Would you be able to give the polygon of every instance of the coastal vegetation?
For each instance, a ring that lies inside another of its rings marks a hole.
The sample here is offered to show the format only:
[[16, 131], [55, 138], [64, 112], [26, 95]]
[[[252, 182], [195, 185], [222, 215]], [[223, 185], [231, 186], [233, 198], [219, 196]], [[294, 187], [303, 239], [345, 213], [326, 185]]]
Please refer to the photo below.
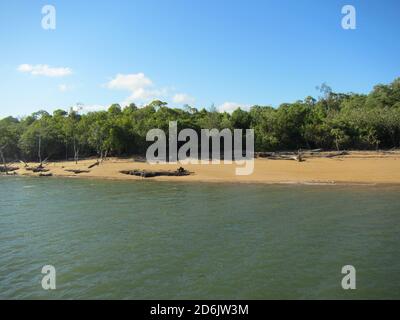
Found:
[[146, 134], [150, 129], [159, 128], [167, 132], [169, 121], [178, 121], [178, 129], [189, 128], [196, 130], [218, 128], [243, 129], [252, 128], [255, 133], [255, 151], [264, 152], [268, 151], [309, 149], [340, 150], [351, 149], [368, 150], [398, 148], [400, 144], [400, 77], [387, 85], [376, 85], [369, 94], [346, 93], [333, 92], [325, 83], [319, 87], [321, 94], [318, 98], [310, 97], [291, 103], [284, 103], [277, 107], [255, 105], [247, 111], [239, 108], [232, 113], [218, 112], [215, 107], [197, 109], [188, 105], [183, 108], [169, 108], [165, 102], [157, 100], [141, 108], [133, 104], [123, 107], [117, 104], [111, 105], [107, 111], [90, 112], [81, 114], [73, 108], [69, 110], [56, 110], [51, 114], [43, 110], [21, 118], [9, 117], [0, 120], [0, 156], [3, 163], [18, 160], [42, 162], [47, 159], [56, 160], [74, 159], [76, 161], [83, 157], [94, 156], [101, 158], [108, 155], [116, 156], [143, 155], [150, 143], [146, 141]]

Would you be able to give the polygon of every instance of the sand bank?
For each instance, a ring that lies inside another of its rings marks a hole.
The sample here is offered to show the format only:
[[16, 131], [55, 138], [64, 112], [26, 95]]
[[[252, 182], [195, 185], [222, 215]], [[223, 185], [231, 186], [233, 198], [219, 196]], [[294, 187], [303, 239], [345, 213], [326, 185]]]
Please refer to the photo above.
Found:
[[[146, 180], [172, 181], [221, 182], [240, 183], [280, 183], [327, 184], [400, 184], [400, 153], [353, 152], [346, 156], [331, 158], [309, 158], [302, 162], [282, 160], [255, 159], [254, 171], [251, 175], [239, 176], [235, 174], [236, 164], [181, 165], [186, 169], [192, 172], [191, 176], [175, 177], [164, 177], [146, 178]], [[131, 159], [110, 158], [98, 165], [88, 170], [88, 166], [94, 163], [94, 159], [82, 160], [76, 164], [72, 161], [58, 162], [50, 162], [45, 166], [54, 177], [64, 177], [93, 178], [127, 180], [141, 180], [145, 178], [126, 175], [119, 172], [123, 170], [131, 170], [135, 169], [144, 170], [176, 170], [181, 164], [162, 164], [152, 165], [142, 162], [136, 162]], [[36, 176], [40, 174], [27, 171], [21, 163], [15, 165], [21, 168], [15, 172], [19, 175]], [[89, 171], [77, 174], [67, 171], [71, 169]], [[28, 165], [35, 166], [34, 162]]]

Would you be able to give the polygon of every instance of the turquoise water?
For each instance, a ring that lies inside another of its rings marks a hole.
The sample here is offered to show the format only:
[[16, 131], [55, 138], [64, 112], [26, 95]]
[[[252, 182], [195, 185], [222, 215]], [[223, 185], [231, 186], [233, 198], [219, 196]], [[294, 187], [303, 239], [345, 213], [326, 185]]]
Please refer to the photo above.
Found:
[[[127, 182], [42, 178], [0, 177], [0, 299], [86, 299], [90, 298], [111, 299], [261, 299], [279, 298], [308, 299], [333, 298], [400, 298], [400, 187], [246, 185], [175, 183], [145, 181]], [[357, 269], [357, 289], [344, 291], [341, 287], [341, 267], [350, 264]], [[57, 290], [44, 291], [41, 286], [41, 270], [44, 265], [53, 265], [57, 272]]]

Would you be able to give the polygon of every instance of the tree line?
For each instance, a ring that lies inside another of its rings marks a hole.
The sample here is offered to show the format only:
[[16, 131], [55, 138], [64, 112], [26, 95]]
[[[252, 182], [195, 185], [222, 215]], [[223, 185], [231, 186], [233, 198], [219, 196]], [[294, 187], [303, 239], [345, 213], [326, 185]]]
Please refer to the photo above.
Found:
[[366, 150], [397, 148], [400, 144], [400, 77], [388, 85], [379, 84], [368, 94], [346, 93], [335, 93], [325, 83], [319, 87], [322, 96], [316, 98], [310, 97], [291, 103], [281, 104], [278, 108], [256, 105], [246, 111], [239, 108], [231, 114], [217, 111], [215, 107], [199, 109], [187, 105], [182, 108], [169, 108], [165, 102], [157, 100], [143, 107], [139, 108], [133, 103], [123, 108], [117, 104], [111, 105], [107, 111], [100, 111], [81, 114], [72, 108], [68, 111], [56, 110], [51, 114], [42, 110], [21, 118], [8, 117], [0, 120], [0, 155], [3, 160], [13, 161], [19, 159], [30, 161], [73, 159], [95, 155], [102, 157], [106, 155], [121, 156], [145, 154], [147, 148], [151, 142], [146, 142], [146, 134], [150, 129], [159, 128], [168, 133], [169, 121], [178, 121], [178, 130], [190, 127], [199, 133], [201, 129], [223, 128], [238, 129], [255, 129], [255, 151], [268, 151], [310, 149], [321, 148], [327, 150], [359, 149]]

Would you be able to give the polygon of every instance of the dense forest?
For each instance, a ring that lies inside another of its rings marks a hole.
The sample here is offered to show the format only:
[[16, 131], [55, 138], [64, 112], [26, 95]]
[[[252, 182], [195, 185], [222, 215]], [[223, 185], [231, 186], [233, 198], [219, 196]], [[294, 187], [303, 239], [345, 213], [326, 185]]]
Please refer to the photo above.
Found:
[[90, 112], [83, 115], [72, 108], [68, 111], [58, 109], [51, 114], [45, 111], [39, 111], [23, 118], [8, 117], [0, 120], [0, 154], [2, 158], [11, 161], [19, 159], [41, 161], [45, 159], [57, 160], [108, 154], [115, 156], [121, 156], [145, 153], [150, 142], [146, 142], [146, 135], [149, 129], [158, 128], [168, 131], [169, 121], [178, 121], [178, 128], [191, 128], [199, 132], [203, 128], [222, 128], [255, 129], [255, 151], [293, 150], [314, 148], [331, 149], [386, 149], [400, 147], [400, 78], [387, 85], [376, 85], [370, 94], [342, 93], [333, 92], [325, 83], [319, 87], [321, 94], [317, 99], [310, 97], [291, 103], [284, 103], [277, 108], [255, 105], [248, 112], [239, 108], [231, 114], [217, 112], [216, 108], [197, 109], [187, 105], [182, 109], [168, 108], [167, 103], [157, 100], [139, 109], [134, 103], [124, 107], [114, 103], [107, 111]]

